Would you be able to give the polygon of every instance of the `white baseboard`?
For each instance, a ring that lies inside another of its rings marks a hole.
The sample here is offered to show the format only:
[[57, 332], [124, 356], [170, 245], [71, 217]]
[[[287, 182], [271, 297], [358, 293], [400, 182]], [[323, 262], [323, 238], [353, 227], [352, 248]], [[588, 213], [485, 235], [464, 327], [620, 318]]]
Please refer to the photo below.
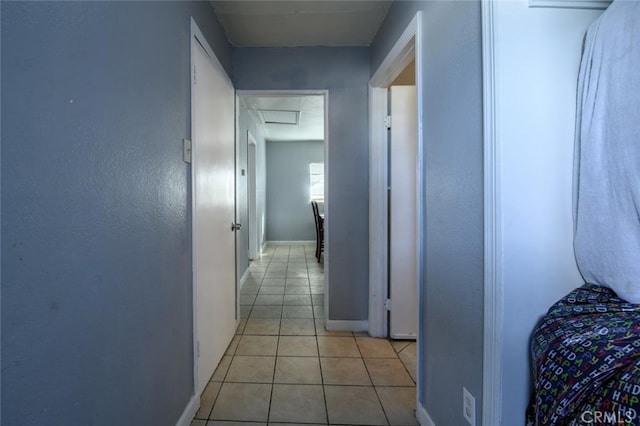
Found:
[[249, 268], [247, 268], [241, 278], [239, 284], [240, 289], [241, 291], [245, 283], [248, 278], [249, 274]]
[[310, 240], [308, 241], [269, 241], [265, 242], [264, 246], [268, 245], [275, 246], [299, 245], [311, 244], [315, 244], [317, 242], [314, 240]]
[[327, 320], [325, 326], [327, 330], [334, 331], [340, 331], [363, 332], [368, 332], [368, 328], [369, 328], [367, 320], [361, 321], [354, 321], [332, 320]]
[[185, 408], [185, 409], [178, 421], [177, 420], [176, 426], [190, 426], [191, 423], [200, 406], [200, 398], [193, 395]]
[[424, 406], [419, 402], [418, 401], [416, 413], [416, 417], [421, 426], [436, 426], [434, 422], [430, 417]]

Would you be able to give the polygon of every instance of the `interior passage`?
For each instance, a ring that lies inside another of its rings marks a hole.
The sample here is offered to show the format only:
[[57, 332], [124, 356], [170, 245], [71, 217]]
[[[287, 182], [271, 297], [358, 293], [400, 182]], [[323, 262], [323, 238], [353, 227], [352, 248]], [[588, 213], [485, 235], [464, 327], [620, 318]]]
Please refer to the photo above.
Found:
[[324, 266], [315, 259], [315, 244], [281, 245], [269, 244], [260, 259], [251, 262], [249, 277], [240, 291], [241, 320], [232, 342], [202, 395], [200, 408], [191, 426], [308, 424], [318, 425], [418, 425], [415, 415], [416, 387], [416, 342], [371, 338], [365, 333], [327, 331], [324, 327]]

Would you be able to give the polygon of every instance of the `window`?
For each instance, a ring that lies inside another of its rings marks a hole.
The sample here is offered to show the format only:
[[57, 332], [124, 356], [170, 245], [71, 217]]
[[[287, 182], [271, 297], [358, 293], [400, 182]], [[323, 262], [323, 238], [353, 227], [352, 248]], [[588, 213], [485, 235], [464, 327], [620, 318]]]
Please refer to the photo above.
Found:
[[324, 201], [324, 163], [309, 163], [310, 177], [310, 197], [311, 201]]

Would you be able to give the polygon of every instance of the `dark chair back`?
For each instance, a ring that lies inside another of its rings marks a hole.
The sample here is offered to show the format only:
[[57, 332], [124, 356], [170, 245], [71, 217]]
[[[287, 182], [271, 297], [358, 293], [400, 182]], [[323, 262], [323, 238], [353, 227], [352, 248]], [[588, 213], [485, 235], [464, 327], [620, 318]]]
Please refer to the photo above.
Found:
[[319, 263], [324, 247], [324, 232], [324, 228], [323, 219], [319, 213], [318, 203], [315, 201], [311, 202], [314, 217], [316, 232], [316, 251], [315, 255]]

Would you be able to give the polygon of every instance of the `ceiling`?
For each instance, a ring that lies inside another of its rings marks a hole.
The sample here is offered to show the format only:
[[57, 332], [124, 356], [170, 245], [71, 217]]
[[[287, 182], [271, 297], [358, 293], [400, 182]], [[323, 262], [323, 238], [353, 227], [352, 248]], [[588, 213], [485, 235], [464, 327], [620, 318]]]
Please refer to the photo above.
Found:
[[[285, 1], [263, 0], [211, 0], [214, 10], [231, 44], [236, 47], [286, 47], [309, 46], [369, 46], [378, 30], [393, 1], [379, 0], [307, 0]], [[324, 140], [324, 97], [319, 95], [306, 95], [304, 96], [242, 96], [243, 102], [262, 126], [267, 140], [289, 141]], [[297, 124], [284, 124], [268, 123], [269, 119], [287, 119], [284, 113], [274, 112], [270, 114], [260, 112], [265, 111], [292, 111], [291, 118]]]
[[[324, 140], [324, 96], [320, 95], [288, 96], [251, 96], [243, 95], [241, 98], [248, 110], [252, 113], [264, 130], [266, 140], [281, 141], [297, 141]], [[282, 111], [288, 112], [296, 124], [281, 124], [268, 122], [290, 119]]]
[[378, 0], [308, 0], [286, 1], [261, 0], [257, 1], [241, 0], [210, 0], [231, 44], [237, 47], [283, 47], [306, 46], [369, 46], [387, 13], [392, 1]]

